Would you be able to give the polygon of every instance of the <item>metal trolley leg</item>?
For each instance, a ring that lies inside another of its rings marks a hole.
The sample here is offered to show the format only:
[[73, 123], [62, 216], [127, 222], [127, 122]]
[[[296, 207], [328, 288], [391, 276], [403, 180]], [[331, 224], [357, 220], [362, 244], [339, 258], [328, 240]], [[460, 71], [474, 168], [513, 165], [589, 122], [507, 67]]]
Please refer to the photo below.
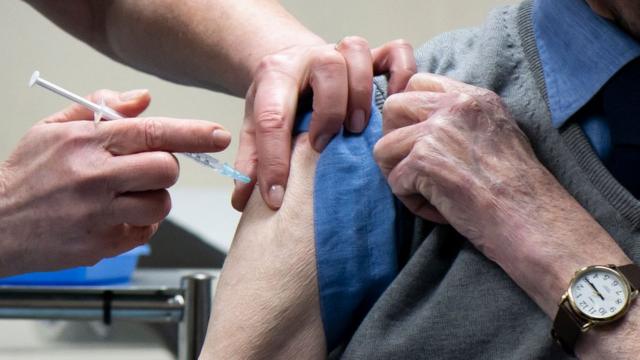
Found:
[[211, 310], [212, 300], [212, 276], [204, 273], [192, 274], [181, 279], [181, 286], [184, 292], [184, 308], [182, 320], [179, 325], [178, 336], [178, 358], [181, 360], [190, 360], [197, 359], [203, 346]]

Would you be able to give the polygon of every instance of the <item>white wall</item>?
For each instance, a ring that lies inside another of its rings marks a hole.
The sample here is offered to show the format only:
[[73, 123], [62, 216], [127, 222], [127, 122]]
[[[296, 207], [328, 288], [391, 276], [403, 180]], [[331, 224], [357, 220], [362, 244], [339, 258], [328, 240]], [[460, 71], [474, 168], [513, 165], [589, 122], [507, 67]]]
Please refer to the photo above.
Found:
[[[45, 77], [81, 94], [85, 94], [99, 88], [126, 89], [149, 88], [154, 99], [147, 114], [204, 119], [219, 122], [236, 134], [242, 117], [242, 103], [239, 99], [192, 88], [172, 84], [113, 62], [61, 31], [21, 1], [3, 0], [0, 4], [0, 50], [0, 77], [2, 84], [0, 91], [0, 103], [3, 115], [0, 121], [0, 160], [4, 160], [22, 135], [35, 121], [67, 105], [66, 101], [38, 89], [27, 89], [27, 81], [33, 70], [39, 69]], [[516, 2], [505, 0], [394, 0], [321, 0], [317, 1], [283, 0], [284, 5], [312, 29], [329, 41], [336, 41], [347, 35], [358, 34], [368, 38], [373, 46], [401, 36], [417, 45], [440, 32], [481, 23], [489, 9], [499, 4]], [[183, 160], [181, 177], [177, 188], [203, 187], [210, 192], [230, 194], [231, 182]], [[207, 225], [217, 234], [211, 241], [221, 241], [224, 249], [233, 230], [233, 223], [217, 224], [214, 220], [210, 223], [199, 224], [200, 233], [207, 233]], [[195, 208], [210, 208], [212, 220], [222, 213], [224, 219], [237, 218], [226, 201], [216, 203], [202, 198]], [[219, 156], [223, 159], [232, 162], [235, 155], [236, 141], [230, 149]], [[184, 199], [180, 208], [190, 208], [192, 199]], [[183, 214], [182, 218], [188, 219], [190, 214]]]

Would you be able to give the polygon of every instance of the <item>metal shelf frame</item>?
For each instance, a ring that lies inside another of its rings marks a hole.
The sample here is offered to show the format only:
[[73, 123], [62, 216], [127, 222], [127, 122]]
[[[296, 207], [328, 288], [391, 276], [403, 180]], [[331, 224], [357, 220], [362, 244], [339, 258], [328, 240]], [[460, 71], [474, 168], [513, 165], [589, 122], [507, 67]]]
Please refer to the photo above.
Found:
[[131, 284], [107, 286], [40, 286], [36, 287], [16, 286], [0, 286], [0, 318], [5, 319], [83, 320], [90, 321], [100, 320], [106, 324], [120, 320], [143, 322], [175, 323], [178, 327], [178, 360], [197, 359], [204, 342], [212, 304], [214, 285], [218, 271], [210, 269], [196, 272], [180, 269], [169, 273], [165, 270], [138, 270]]

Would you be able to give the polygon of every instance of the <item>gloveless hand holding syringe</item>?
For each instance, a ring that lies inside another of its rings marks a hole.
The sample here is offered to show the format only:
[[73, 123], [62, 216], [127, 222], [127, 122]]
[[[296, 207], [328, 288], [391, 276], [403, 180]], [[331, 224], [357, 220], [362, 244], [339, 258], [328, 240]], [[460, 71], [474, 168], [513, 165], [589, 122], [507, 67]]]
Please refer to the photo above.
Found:
[[[94, 112], [94, 120], [97, 124], [101, 119], [108, 120], [114, 120], [126, 118], [125, 116], [106, 106], [103, 101], [99, 104], [94, 103], [86, 99], [44, 79], [40, 77], [40, 73], [36, 70], [31, 77], [29, 84], [31, 88], [34, 84], [51, 91], [81, 105], [86, 107]], [[226, 176], [245, 183], [250, 183], [252, 179], [238, 171], [226, 163], [221, 162], [209, 154], [203, 153], [180, 153], [183, 155], [205, 166], [213, 169], [222, 175]]]

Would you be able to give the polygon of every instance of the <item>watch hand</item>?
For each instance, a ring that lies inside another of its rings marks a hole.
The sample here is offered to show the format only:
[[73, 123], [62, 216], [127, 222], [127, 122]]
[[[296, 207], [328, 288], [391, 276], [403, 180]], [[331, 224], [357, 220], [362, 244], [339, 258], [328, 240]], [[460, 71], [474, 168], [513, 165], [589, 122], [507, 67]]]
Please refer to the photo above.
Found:
[[604, 297], [602, 295], [592, 283], [585, 277], [585, 281], [589, 284], [599, 297], [604, 301]]

